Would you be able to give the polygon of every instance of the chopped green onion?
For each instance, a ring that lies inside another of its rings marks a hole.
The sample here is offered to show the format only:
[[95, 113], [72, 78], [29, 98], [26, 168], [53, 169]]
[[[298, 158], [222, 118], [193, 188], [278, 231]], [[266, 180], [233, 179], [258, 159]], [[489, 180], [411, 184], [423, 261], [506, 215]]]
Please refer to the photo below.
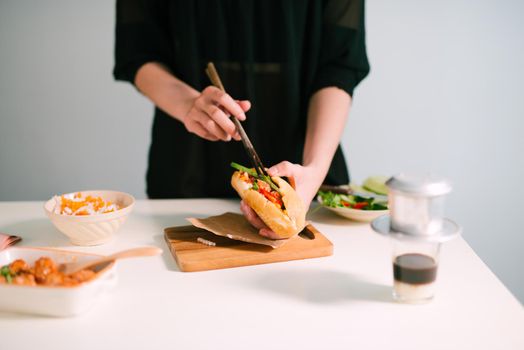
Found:
[[254, 169], [251, 169], [234, 162], [231, 162], [230, 166], [240, 171], [245, 172], [254, 177], [258, 178], [258, 175]]
[[5, 277], [6, 282], [10, 284], [12, 283], [12, 277], [11, 272], [9, 266], [10, 265], [4, 265], [0, 270], [0, 275], [4, 277]]
[[10, 270], [9, 265], [4, 265], [0, 270], [0, 274], [4, 276], [9, 275], [10, 275]]
[[279, 193], [280, 193], [280, 189], [277, 187], [269, 176], [261, 176], [263, 181], [267, 182], [273, 190], [274, 190]]
[[269, 176], [261, 175], [260, 175], [253, 169], [248, 168], [237, 163], [231, 161], [230, 165], [235, 169], [240, 171], [245, 172], [252, 176], [269, 184], [272, 189], [279, 193], [280, 193], [280, 190], [278, 186], [277, 187]]

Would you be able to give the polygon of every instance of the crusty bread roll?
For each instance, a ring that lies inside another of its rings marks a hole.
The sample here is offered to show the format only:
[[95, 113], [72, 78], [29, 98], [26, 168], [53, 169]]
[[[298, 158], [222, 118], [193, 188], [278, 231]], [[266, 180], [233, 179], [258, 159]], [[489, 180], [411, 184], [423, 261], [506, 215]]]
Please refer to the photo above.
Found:
[[279, 186], [279, 190], [282, 196], [282, 201], [285, 207], [285, 210], [280, 209], [279, 207], [267, 199], [264, 195], [253, 189], [251, 184], [241, 179], [241, 172], [237, 171], [232, 174], [231, 184], [245, 202], [248, 205], [253, 209], [267, 226], [281, 239], [289, 238], [297, 234], [304, 228], [306, 212], [304, 204], [296, 192], [286, 181], [279, 177], [272, 177], [273, 182]]

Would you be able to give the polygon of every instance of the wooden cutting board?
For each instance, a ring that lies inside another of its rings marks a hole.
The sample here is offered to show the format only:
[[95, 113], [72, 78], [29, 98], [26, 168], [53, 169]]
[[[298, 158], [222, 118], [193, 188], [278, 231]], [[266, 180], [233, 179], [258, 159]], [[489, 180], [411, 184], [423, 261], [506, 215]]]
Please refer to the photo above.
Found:
[[[279, 262], [329, 256], [333, 254], [333, 244], [312, 225], [308, 225], [305, 230], [309, 231], [309, 236], [314, 236], [314, 239], [306, 238], [304, 234], [295, 237], [281, 247], [276, 249], [267, 246], [239, 241], [216, 235], [208, 231], [192, 226], [184, 226], [165, 228], [165, 239], [181, 271], [187, 272], [211, 270]], [[215, 246], [209, 246], [197, 241], [199, 237], [217, 244]]]

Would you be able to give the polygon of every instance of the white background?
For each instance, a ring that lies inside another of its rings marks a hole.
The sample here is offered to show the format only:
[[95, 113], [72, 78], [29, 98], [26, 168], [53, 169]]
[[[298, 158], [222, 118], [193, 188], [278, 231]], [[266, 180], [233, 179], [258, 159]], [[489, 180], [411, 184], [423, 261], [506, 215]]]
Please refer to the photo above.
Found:
[[[353, 177], [357, 182], [372, 174], [390, 175], [402, 171], [432, 171], [451, 179], [455, 188], [447, 203], [447, 215], [464, 226], [464, 236], [479, 255], [520, 300], [524, 301], [524, 230], [519, 216], [523, 214], [524, 178], [523, 142], [520, 135], [524, 130], [524, 20], [524, 2], [516, 0], [443, 0], [439, 1], [369, 0], [367, 4], [367, 43], [372, 72], [356, 91], [354, 106], [344, 134], [343, 144]], [[57, 193], [99, 188], [123, 190], [141, 198], [145, 197], [145, 173], [153, 107], [129, 85], [113, 81], [114, 1], [49, 0], [45, 1], [0, 0], [0, 200], [44, 200]]]

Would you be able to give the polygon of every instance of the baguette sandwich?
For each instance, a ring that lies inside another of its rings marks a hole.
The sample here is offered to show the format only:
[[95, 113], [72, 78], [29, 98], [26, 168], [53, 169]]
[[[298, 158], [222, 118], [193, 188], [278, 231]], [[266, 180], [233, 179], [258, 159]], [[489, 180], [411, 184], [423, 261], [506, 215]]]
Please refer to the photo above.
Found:
[[281, 239], [289, 238], [297, 234], [304, 228], [306, 212], [304, 204], [291, 185], [280, 177], [270, 177], [259, 176], [254, 169], [247, 168], [235, 163], [231, 163], [231, 166], [238, 170], [233, 173], [231, 180], [231, 185], [248, 206], [252, 208], [266, 225]]

